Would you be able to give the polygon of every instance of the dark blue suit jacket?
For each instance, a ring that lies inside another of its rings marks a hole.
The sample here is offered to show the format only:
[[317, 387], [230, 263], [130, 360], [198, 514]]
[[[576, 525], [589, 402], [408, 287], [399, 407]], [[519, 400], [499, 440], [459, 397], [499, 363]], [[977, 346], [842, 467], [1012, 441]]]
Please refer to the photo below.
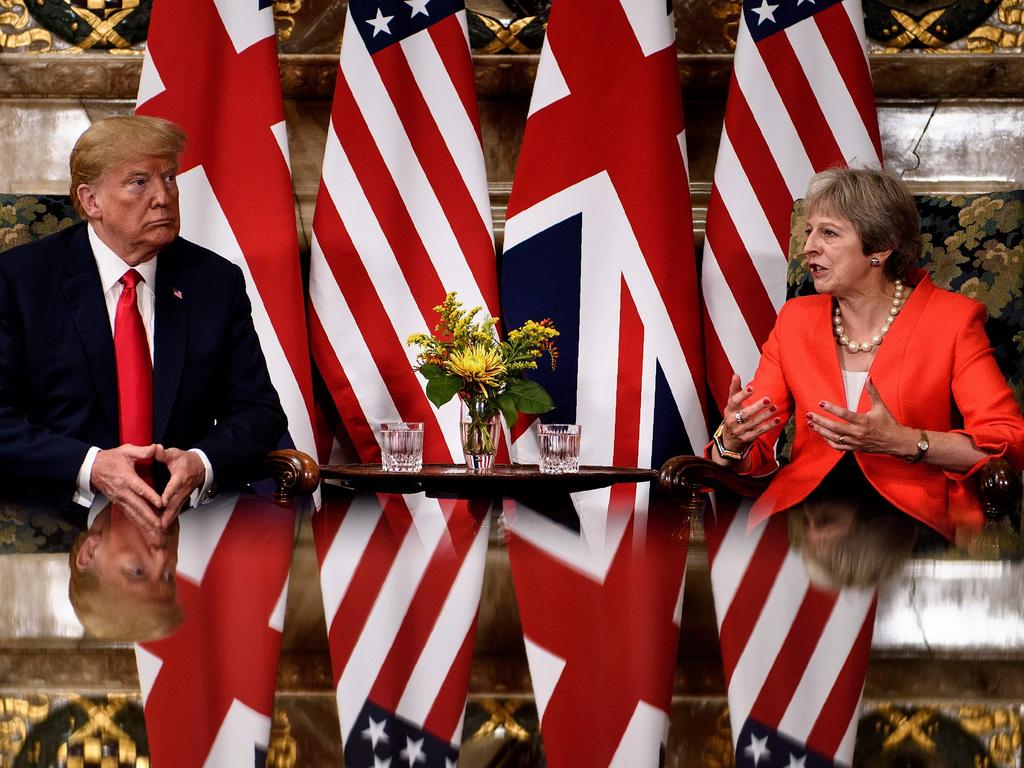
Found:
[[[85, 224], [77, 224], [56, 234], [0, 254], [0, 492], [26, 493], [62, 507], [75, 493], [77, 473], [90, 447], [110, 448], [119, 445], [116, 366], [109, 319]], [[153, 423], [154, 441], [169, 447], [202, 449], [209, 458], [219, 485], [235, 486], [253, 473], [265, 453], [276, 448], [287, 423], [269, 376], [253, 323], [241, 269], [221, 257], [179, 237], [159, 254], [155, 291]]]

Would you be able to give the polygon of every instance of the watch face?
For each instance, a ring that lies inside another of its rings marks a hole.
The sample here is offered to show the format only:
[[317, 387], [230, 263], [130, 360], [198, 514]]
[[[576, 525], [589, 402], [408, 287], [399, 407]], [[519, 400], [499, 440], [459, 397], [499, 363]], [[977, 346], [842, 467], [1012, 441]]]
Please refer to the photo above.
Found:
[[929, 449], [929, 443], [927, 439], [922, 439], [917, 443], [917, 447], [919, 451], [924, 452]]

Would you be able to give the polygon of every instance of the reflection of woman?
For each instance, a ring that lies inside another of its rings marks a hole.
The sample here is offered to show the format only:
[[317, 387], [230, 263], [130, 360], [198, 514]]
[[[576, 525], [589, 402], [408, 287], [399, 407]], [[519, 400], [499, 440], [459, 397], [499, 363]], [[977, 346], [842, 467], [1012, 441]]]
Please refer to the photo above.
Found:
[[991, 352], [983, 324], [987, 313], [982, 305], [963, 296], [938, 289], [916, 264], [922, 248], [914, 198], [900, 181], [882, 171], [834, 169], [813, 177], [806, 200], [807, 224], [806, 260], [818, 294], [786, 302], [764, 347], [754, 380], [744, 388], [734, 375], [722, 423], [709, 450], [711, 459], [746, 474], [761, 475], [776, 469], [774, 445], [789, 415], [797, 415], [791, 462], [781, 468], [751, 509], [751, 525], [805, 500], [834, 471], [849, 473], [851, 495], [875, 490], [883, 500], [951, 538], [959, 527], [977, 528], [984, 519], [971, 476], [991, 457], [1003, 456], [1018, 468], [1024, 461], [1024, 421]]

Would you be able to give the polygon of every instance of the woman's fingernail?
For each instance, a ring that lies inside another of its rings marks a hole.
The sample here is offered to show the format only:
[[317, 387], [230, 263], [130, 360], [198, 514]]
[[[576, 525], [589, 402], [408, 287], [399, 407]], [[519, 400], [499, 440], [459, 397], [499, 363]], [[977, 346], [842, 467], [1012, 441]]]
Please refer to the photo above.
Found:
[[770, 406], [769, 407], [769, 411], [770, 413], [774, 413], [777, 409], [776, 406], [772, 405]]
[[747, 392], [750, 393], [753, 391], [751, 386], [747, 386], [746, 389]]
[[770, 402], [770, 400], [768, 398], [764, 398], [762, 402], [764, 405], [768, 405]]
[[819, 407], [824, 408], [826, 405], [826, 401], [823, 400], [819, 402]]
[[781, 422], [779, 418], [774, 419], [774, 425], [779, 425]]

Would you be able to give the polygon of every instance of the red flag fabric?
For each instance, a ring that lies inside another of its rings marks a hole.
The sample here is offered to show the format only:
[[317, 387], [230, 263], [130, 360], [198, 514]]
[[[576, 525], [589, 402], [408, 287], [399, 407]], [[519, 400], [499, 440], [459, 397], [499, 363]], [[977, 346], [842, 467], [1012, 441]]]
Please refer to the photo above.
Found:
[[[497, 315], [497, 285], [491, 220], [463, 0], [395, 1], [350, 0], [314, 221], [310, 276], [310, 320], [314, 358], [348, 436], [363, 462], [380, 461], [377, 435], [381, 421], [424, 421], [424, 462], [462, 461], [457, 400], [436, 412], [425, 396], [425, 381], [414, 372], [415, 352], [406, 346], [408, 336], [436, 326], [435, 308], [451, 290], [466, 304]], [[489, 525], [485, 514], [464, 502], [439, 501], [418, 495], [328, 500], [314, 521], [346, 766], [402, 764], [444, 768], [457, 760]]]
[[[311, 371], [286, 131], [271, 2], [238, 3], [227, 0], [154, 0], [136, 112], [170, 119], [182, 126], [189, 137], [177, 179], [180, 191], [181, 235], [232, 261], [243, 270], [255, 325], [272, 380], [287, 416], [290, 440], [294, 446], [316, 457]], [[182, 45], [182, 29], [189, 30], [188, 45]]]
[[[651, 466], [705, 444], [703, 351], [672, 7], [661, 0], [622, 3], [611, 0], [559, 0], [552, 8], [508, 210], [501, 280], [503, 318], [510, 328], [528, 318], [552, 317], [560, 332], [558, 369], [535, 376], [551, 393], [557, 407], [542, 420], [581, 423], [583, 464]], [[521, 505], [509, 519], [509, 552], [548, 763], [552, 766], [657, 766], [666, 737], [681, 604], [685, 539], [671, 536], [680, 519], [648, 510], [649, 486], [645, 484], [583, 494], [544, 512]], [[526, 462], [538, 456], [534, 430], [516, 436], [515, 455]]]
[[184, 768], [208, 766], [248, 768], [265, 763], [268, 748], [290, 562], [295, 535], [296, 509], [283, 507], [253, 494], [227, 494], [181, 516], [176, 584], [185, 619], [178, 631], [164, 639], [135, 646], [152, 765], [156, 768]]

